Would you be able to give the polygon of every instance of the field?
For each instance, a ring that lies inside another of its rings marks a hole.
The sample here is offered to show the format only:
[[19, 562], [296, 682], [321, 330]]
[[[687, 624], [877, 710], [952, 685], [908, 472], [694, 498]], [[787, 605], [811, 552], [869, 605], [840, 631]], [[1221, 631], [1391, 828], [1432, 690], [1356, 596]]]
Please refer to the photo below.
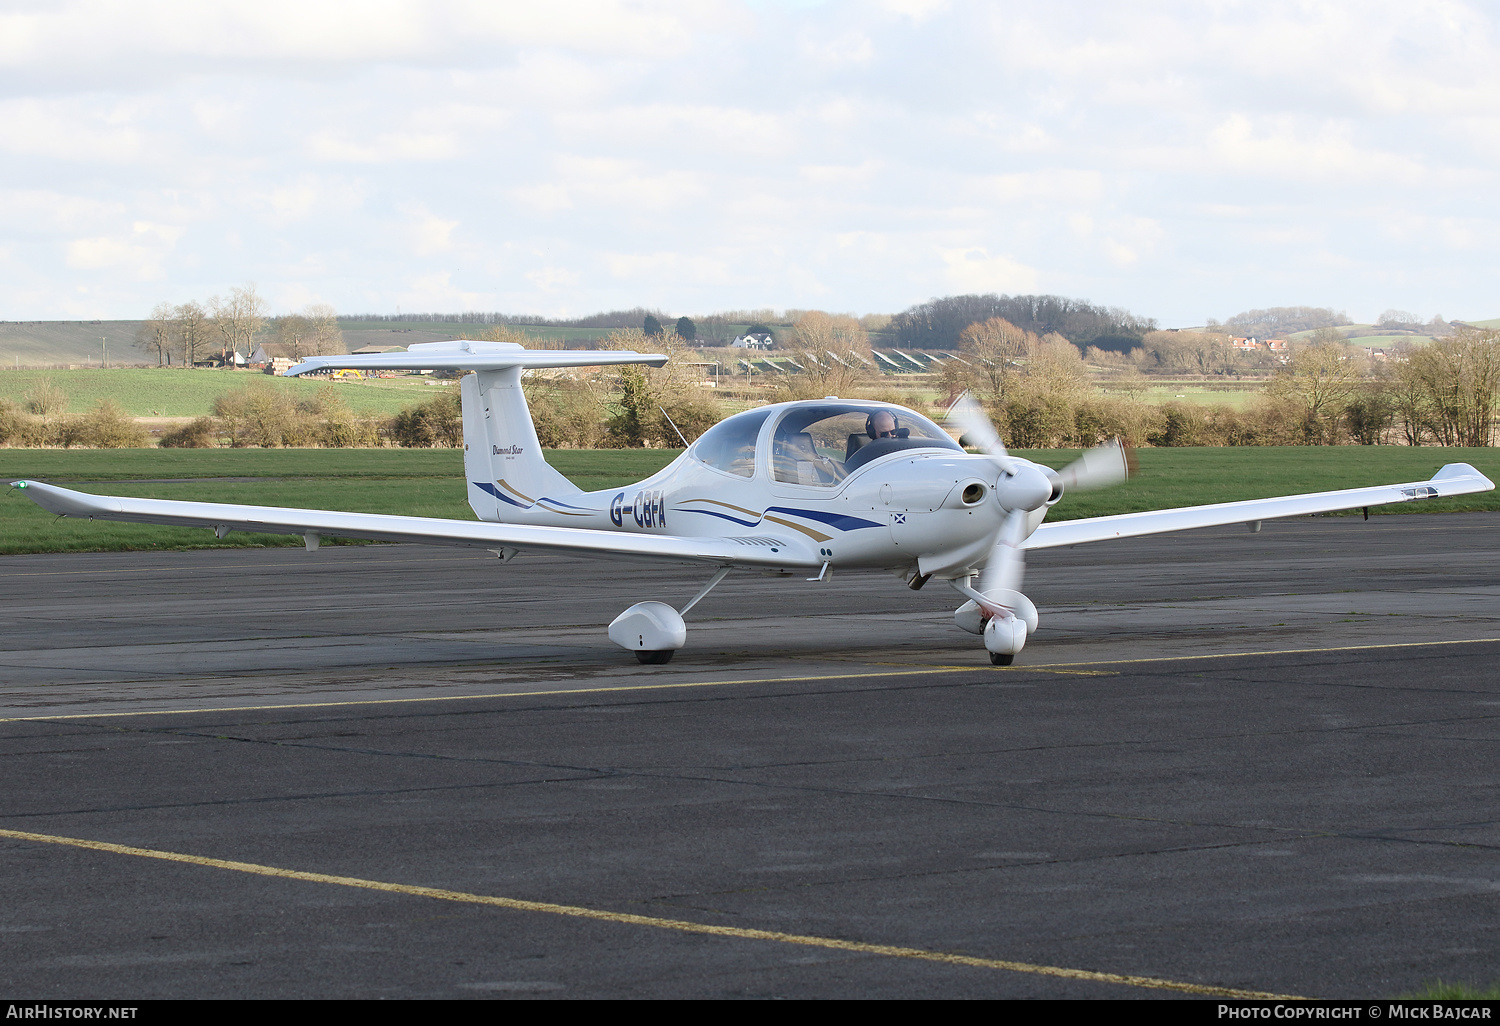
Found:
[[[0, 367], [61, 364], [99, 367], [107, 344], [110, 365], [150, 365], [156, 362], [155, 357], [136, 347], [133, 341], [143, 321], [62, 321], [16, 322], [0, 322]], [[108, 341], [102, 346], [101, 336]]]
[[394, 413], [423, 401], [445, 386], [427, 384], [432, 378], [413, 376], [331, 384], [328, 379], [276, 377], [253, 371], [163, 368], [128, 368], [124, 369], [0, 371], [0, 397], [20, 402], [27, 391], [43, 381], [50, 381], [67, 393], [70, 413], [84, 413], [101, 399], [114, 399], [132, 417], [196, 417], [210, 414], [216, 396], [252, 384], [288, 391], [298, 396], [313, 397], [321, 387], [334, 387], [351, 409]]
[[[466, 503], [461, 453], [455, 450], [0, 450], [0, 481], [25, 477], [76, 485], [86, 492], [473, 519]], [[1107, 491], [1066, 497], [1049, 516], [1055, 520], [1429, 478], [1445, 462], [1469, 462], [1493, 479], [1500, 478], [1500, 450], [1382, 447], [1184, 448], [1139, 450], [1140, 472], [1127, 484]], [[13, 489], [0, 498], [0, 554], [60, 551], [108, 551], [302, 544], [299, 539], [231, 533], [223, 542], [203, 530], [57, 520]], [[552, 464], [586, 490], [622, 486], [648, 475], [674, 458], [680, 450], [557, 450], [547, 454]], [[1370, 511], [1401, 513], [1500, 510], [1500, 493], [1492, 492], [1455, 499], [1407, 504]], [[1076, 450], [1027, 452], [1026, 456], [1059, 468], [1078, 454]]]
[[[345, 320], [339, 322], [347, 347], [352, 350], [368, 345], [391, 346], [407, 346], [414, 342], [436, 341], [464, 336], [475, 337], [492, 326], [483, 324], [462, 322], [393, 322]], [[602, 339], [616, 329], [557, 327], [530, 325], [511, 325], [510, 328], [537, 339], [568, 341]]]
[[[1145, 402], [1156, 403], [1180, 401], [1202, 405], [1226, 405], [1238, 408], [1246, 405], [1264, 389], [1265, 380], [1248, 382], [1242, 386], [1207, 386], [1202, 381], [1162, 383], [1149, 379], [1152, 385], [1140, 395]], [[1111, 392], [1107, 382], [1100, 382], [1104, 389]]]

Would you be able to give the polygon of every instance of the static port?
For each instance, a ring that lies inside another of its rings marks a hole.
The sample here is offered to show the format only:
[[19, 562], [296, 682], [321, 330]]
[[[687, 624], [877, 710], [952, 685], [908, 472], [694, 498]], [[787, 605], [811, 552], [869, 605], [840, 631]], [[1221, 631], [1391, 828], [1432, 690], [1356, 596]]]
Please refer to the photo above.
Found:
[[965, 504], [972, 505], [981, 501], [984, 497], [986, 493], [985, 486], [978, 482], [973, 482], [966, 486], [962, 493], [962, 498]]

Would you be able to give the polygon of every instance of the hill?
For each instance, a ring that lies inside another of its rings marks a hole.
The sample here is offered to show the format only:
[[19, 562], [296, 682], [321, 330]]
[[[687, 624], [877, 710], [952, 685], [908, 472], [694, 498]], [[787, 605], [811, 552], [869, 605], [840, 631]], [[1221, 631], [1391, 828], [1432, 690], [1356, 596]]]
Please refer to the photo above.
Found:
[[58, 321], [0, 322], [0, 367], [55, 366], [101, 367], [104, 347], [101, 343], [101, 336], [107, 340], [109, 366], [154, 365], [156, 359], [134, 345], [136, 334], [144, 322], [137, 320], [96, 320], [92, 321]]

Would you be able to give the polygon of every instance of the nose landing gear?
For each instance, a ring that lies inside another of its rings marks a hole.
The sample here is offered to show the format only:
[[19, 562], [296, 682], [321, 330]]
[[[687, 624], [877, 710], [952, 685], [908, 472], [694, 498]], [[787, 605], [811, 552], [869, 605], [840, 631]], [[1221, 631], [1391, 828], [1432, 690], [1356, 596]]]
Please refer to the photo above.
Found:
[[998, 589], [982, 595], [966, 581], [954, 580], [950, 584], [962, 594], [971, 598], [954, 612], [954, 623], [965, 631], [982, 636], [993, 666], [1009, 666], [1024, 646], [1028, 635], [1037, 629], [1039, 619], [1035, 605], [1024, 595], [1012, 589]]
[[992, 665], [1003, 666], [1011, 665], [1025, 643], [1027, 632], [1027, 623], [1007, 610], [1003, 610], [1000, 614], [993, 617], [986, 623], [983, 635], [986, 649], [989, 653]]

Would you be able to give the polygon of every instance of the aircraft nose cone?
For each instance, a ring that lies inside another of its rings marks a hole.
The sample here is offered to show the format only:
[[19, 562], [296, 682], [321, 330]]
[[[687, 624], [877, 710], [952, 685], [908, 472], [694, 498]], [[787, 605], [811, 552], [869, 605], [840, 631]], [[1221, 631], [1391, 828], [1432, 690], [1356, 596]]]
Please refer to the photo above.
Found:
[[1030, 511], [1042, 507], [1052, 495], [1052, 481], [1035, 466], [1019, 465], [1010, 475], [1002, 474], [996, 485], [996, 497], [1002, 507], [1010, 511], [1021, 510]]

